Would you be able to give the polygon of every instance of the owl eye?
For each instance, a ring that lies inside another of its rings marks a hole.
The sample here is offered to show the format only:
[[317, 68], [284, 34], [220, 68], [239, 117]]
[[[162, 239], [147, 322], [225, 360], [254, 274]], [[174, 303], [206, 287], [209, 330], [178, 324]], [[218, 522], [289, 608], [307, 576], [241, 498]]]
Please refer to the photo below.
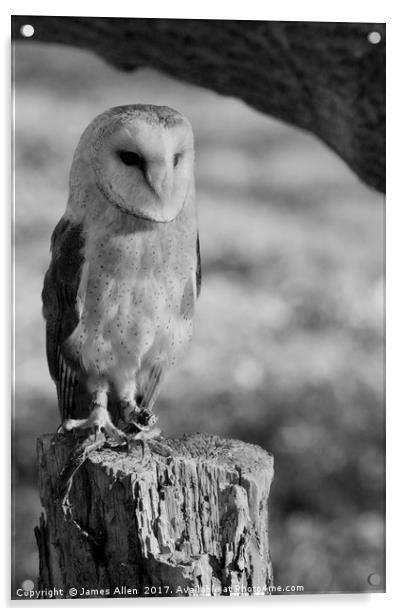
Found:
[[182, 155], [180, 153], [176, 153], [174, 156], [173, 163], [174, 167], [176, 167], [177, 166]]
[[144, 160], [138, 153], [130, 151], [119, 151], [118, 154], [121, 161], [127, 166], [133, 167], [137, 167], [143, 169], [145, 164]]

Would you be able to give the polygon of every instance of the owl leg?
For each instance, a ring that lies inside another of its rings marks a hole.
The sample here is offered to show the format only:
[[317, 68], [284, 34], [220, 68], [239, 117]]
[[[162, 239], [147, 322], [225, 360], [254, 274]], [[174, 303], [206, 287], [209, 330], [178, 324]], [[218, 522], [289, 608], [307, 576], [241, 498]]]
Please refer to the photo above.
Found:
[[143, 380], [141, 390], [137, 393], [136, 400], [137, 405], [135, 410], [135, 414], [132, 414], [130, 418], [131, 425], [135, 426], [136, 430], [133, 440], [138, 440], [145, 441], [156, 437], [161, 434], [161, 430], [155, 426], [158, 418], [152, 411], [155, 402], [160, 388], [160, 384], [162, 373], [162, 364], [155, 364], [145, 372], [145, 380]]
[[158, 363], [152, 366], [149, 371], [141, 393], [137, 400], [140, 410], [140, 417], [143, 417], [146, 424], [151, 427], [156, 423], [157, 417], [153, 414], [152, 410], [158, 395], [160, 389], [163, 370], [163, 364]]
[[124, 423], [130, 424], [137, 417], [139, 410], [136, 401], [136, 394], [135, 375], [126, 380], [124, 379], [116, 379], [115, 384], [119, 401], [121, 419], [122, 419]]
[[151, 429], [158, 419], [155, 416], [138, 405], [137, 400], [138, 395], [136, 383], [136, 372], [129, 374], [125, 373], [116, 374], [114, 378], [114, 384], [118, 395], [120, 410], [120, 414], [124, 431], [128, 434], [132, 435], [140, 432], [149, 433], [151, 438], [155, 436], [159, 433]]
[[129, 429], [131, 426], [137, 430], [135, 431], [147, 432], [151, 430], [157, 421], [158, 418], [148, 409], [144, 409], [140, 407], [135, 403], [128, 403], [124, 400], [120, 402], [121, 406], [121, 410], [124, 420], [128, 427], [128, 431], [133, 431]]
[[95, 440], [102, 439], [101, 433], [113, 438], [119, 445], [126, 442], [126, 435], [114, 425], [107, 409], [108, 391], [109, 387], [107, 381], [100, 377], [96, 378], [88, 379], [87, 386], [92, 398], [91, 403], [89, 408], [90, 412], [88, 417], [84, 419], [68, 419], [62, 425], [59, 431], [64, 432], [69, 432], [73, 430], [94, 432]]

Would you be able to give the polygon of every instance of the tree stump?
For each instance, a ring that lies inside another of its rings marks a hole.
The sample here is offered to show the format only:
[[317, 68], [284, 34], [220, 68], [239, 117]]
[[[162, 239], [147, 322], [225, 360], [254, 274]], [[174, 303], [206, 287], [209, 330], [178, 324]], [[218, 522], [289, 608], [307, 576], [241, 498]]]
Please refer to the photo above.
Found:
[[59, 495], [61, 474], [74, 445], [72, 437], [44, 435], [38, 439], [38, 452], [40, 495], [45, 512], [35, 530], [40, 556], [40, 589], [59, 589], [63, 597], [105, 597], [268, 594], [273, 581], [268, 534], [268, 499], [273, 473], [273, 457], [258, 446], [205, 434], [198, 434], [174, 439], [155, 439], [146, 444], [144, 449], [136, 448], [128, 454], [111, 448], [91, 453], [74, 477], [70, 494], [71, 512], [69, 516], [64, 515]]

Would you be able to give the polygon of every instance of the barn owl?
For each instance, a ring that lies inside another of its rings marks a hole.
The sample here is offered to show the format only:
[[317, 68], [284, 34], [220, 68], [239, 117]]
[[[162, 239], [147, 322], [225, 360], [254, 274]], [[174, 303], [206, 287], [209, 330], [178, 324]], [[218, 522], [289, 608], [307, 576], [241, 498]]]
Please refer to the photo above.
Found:
[[130, 432], [134, 437], [155, 434], [153, 409], [165, 371], [174, 364], [191, 338], [194, 306], [200, 291], [201, 275], [199, 245], [194, 194], [194, 158], [193, 135], [190, 122], [178, 112], [165, 106], [131, 105], [113, 108], [97, 116], [83, 133], [75, 152], [71, 168], [69, 196], [65, 213], [54, 230], [51, 241], [51, 262], [45, 277], [42, 295], [44, 316], [46, 323], [47, 356], [50, 373], [56, 384], [63, 431], [80, 431], [107, 435], [121, 444]]

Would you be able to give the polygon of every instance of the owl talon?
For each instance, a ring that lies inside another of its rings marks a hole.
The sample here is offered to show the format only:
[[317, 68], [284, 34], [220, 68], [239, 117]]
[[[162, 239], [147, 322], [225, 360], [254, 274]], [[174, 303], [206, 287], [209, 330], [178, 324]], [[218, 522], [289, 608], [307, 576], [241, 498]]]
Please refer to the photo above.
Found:
[[62, 433], [74, 431], [90, 431], [94, 437], [94, 441], [101, 441], [103, 435], [113, 438], [118, 444], [122, 444], [126, 439], [126, 435], [114, 425], [106, 408], [100, 405], [94, 404], [88, 418], [84, 419], [68, 419], [62, 424], [58, 430], [58, 433]]
[[132, 437], [133, 440], [138, 440], [143, 441], [150, 440], [157, 437], [161, 435], [161, 430], [160, 428], [152, 427], [146, 427], [148, 428], [144, 428]]
[[148, 441], [161, 435], [161, 430], [158, 428], [153, 428], [149, 427], [146, 429], [140, 430], [139, 432], [131, 437], [128, 442], [129, 449], [127, 455], [129, 455], [133, 450], [134, 446], [140, 445], [141, 449], [141, 459], [143, 459], [145, 455], [145, 449]]
[[155, 425], [158, 420], [157, 416], [147, 409], [141, 409], [137, 406], [129, 402], [124, 402], [122, 405], [121, 410], [125, 423], [135, 427], [140, 431], [147, 431]]

